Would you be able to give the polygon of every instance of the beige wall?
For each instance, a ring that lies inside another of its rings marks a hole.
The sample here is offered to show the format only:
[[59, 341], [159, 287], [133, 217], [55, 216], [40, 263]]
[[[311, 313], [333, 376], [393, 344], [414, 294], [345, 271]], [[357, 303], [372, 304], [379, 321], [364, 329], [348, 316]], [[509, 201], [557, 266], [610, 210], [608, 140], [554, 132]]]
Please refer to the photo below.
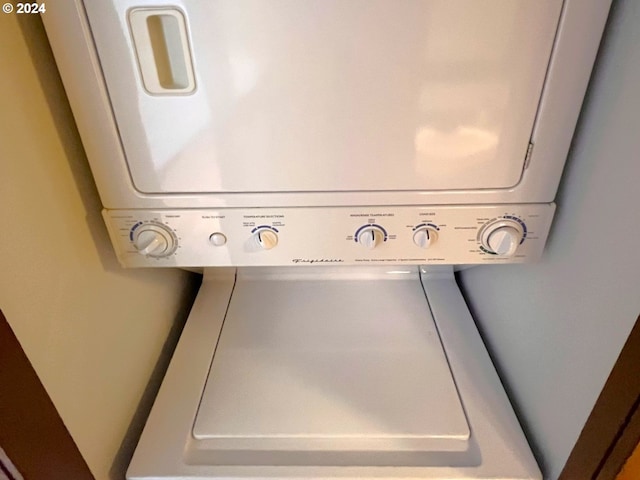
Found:
[[[122, 465], [112, 466], [116, 457], [125, 464], [131, 445], [121, 447], [167, 336], [176, 320], [184, 317], [184, 310], [192, 292], [193, 278], [184, 272], [165, 270], [123, 270], [117, 264], [100, 216], [100, 204], [39, 17], [0, 14], [0, 196], [0, 305], [85, 459], [97, 479], [122, 478]], [[129, 432], [129, 444], [139, 427], [135, 424]]]

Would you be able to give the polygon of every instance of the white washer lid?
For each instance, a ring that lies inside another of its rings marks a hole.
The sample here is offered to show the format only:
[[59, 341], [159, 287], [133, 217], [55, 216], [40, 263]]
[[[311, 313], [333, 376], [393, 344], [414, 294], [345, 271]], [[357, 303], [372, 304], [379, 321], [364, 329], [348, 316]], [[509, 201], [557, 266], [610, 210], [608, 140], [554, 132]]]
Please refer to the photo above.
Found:
[[468, 448], [469, 429], [442, 346], [420, 283], [416, 280], [254, 280], [238, 279], [232, 296], [193, 429], [194, 438], [209, 441], [213, 448], [228, 449], [393, 451], [459, 451]]

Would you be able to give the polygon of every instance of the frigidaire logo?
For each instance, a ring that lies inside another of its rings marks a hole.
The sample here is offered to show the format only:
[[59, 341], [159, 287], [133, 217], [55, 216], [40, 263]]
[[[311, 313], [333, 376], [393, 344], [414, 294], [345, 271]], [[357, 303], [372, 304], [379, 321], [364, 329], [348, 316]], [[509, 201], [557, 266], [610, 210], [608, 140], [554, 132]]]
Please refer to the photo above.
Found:
[[296, 264], [301, 263], [311, 264], [318, 263], [342, 263], [345, 261], [342, 259], [304, 259], [296, 258], [298, 259], [293, 259], [292, 262]]

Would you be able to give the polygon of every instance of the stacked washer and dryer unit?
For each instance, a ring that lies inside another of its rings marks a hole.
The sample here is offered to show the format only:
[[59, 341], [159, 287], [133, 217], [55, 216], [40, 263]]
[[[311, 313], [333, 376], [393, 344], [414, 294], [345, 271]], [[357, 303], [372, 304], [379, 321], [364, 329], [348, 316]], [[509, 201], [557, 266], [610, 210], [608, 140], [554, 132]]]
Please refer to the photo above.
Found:
[[343, 478], [540, 479], [538, 467], [453, 276], [454, 266], [538, 261], [554, 215], [553, 201], [609, 8], [606, 0], [487, 1], [457, 0], [72, 0], [50, 7], [43, 18], [104, 206], [104, 218], [122, 267], [204, 267], [204, 280], [127, 473], [128, 479], [281, 478]]

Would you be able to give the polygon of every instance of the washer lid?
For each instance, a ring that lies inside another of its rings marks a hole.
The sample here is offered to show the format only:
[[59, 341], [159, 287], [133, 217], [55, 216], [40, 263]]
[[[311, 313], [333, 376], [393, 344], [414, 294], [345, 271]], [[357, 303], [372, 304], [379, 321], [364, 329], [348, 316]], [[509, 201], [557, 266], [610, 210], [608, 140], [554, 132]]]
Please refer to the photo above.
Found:
[[440, 340], [419, 280], [263, 280], [239, 279], [229, 306], [193, 429], [194, 438], [212, 441], [211, 448], [223, 449], [397, 451], [459, 451], [468, 448], [469, 429]]

